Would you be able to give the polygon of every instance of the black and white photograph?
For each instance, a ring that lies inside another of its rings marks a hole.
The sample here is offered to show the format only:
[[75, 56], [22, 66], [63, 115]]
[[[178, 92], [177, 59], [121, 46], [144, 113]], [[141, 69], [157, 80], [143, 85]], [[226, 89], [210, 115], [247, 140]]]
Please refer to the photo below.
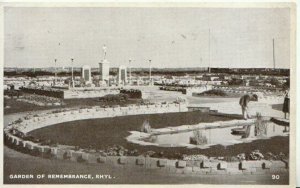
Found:
[[17, 6], [10, 4], [3, 6], [3, 167], [3, 184], [99, 184], [103, 185], [120, 184], [181, 185], [192, 184], [215, 185], [294, 185], [295, 174], [293, 149], [295, 138], [295, 91], [292, 70], [295, 59], [295, 4], [290, 3], [280, 4], [272, 3], [259, 6], [250, 5], [224, 6], [193, 4], [121, 4], [98, 4], [94, 6], [77, 3], [76, 6], [60, 5]]

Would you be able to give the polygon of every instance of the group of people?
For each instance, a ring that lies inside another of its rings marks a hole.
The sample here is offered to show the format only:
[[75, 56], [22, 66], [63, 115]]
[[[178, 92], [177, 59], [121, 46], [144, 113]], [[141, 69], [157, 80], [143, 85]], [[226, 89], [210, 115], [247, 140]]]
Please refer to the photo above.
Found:
[[[242, 96], [239, 101], [240, 106], [241, 106], [243, 118], [246, 120], [251, 117], [248, 111], [248, 103], [251, 101], [258, 101], [258, 96], [255, 94], [250, 94], [252, 95], [247, 94], [243, 96]], [[291, 113], [289, 112], [290, 106], [290, 97], [289, 88], [285, 90], [284, 97], [283, 108], [282, 110], [284, 114], [284, 118], [287, 119], [287, 117], [288, 119], [287, 114]]]

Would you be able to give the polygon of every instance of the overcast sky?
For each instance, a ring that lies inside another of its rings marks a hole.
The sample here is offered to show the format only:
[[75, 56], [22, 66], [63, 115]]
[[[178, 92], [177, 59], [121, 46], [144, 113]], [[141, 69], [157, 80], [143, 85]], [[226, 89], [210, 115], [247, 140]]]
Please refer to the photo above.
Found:
[[[152, 66], [161, 68], [178, 67], [208, 67], [210, 61], [211, 67], [241, 68], [246, 67], [273, 67], [272, 39], [275, 38], [275, 59], [277, 68], [290, 68], [290, 48], [290, 13], [288, 8], [266, 9], [259, 8], [253, 9], [182, 8], [10, 8], [6, 7], [4, 16], [5, 52], [5, 67], [49, 67], [54, 66], [54, 58], [58, 59], [57, 66], [71, 66], [70, 58], [74, 58], [74, 66], [89, 65], [96, 68], [103, 57], [102, 46], [107, 45], [107, 58], [111, 63], [111, 67], [116, 67], [122, 65], [128, 66], [128, 60], [133, 58], [132, 67], [148, 67], [148, 60], [152, 59]], [[210, 51], [209, 48], [209, 29], [210, 31]]]

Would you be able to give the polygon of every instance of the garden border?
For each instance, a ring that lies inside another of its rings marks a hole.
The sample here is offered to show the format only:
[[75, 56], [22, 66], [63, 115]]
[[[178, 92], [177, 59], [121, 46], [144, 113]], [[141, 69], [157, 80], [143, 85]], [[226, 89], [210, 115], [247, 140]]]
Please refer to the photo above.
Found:
[[[67, 111], [63, 111], [56, 113], [48, 113], [26, 117], [20, 122], [16, 122], [5, 127], [4, 132], [4, 143], [9, 146], [19, 151], [36, 156], [66, 160], [83, 163], [103, 163], [125, 168], [136, 167], [148, 169], [157, 169], [161, 172], [184, 174], [215, 175], [226, 175], [245, 174], [249, 175], [270, 174], [285, 174], [289, 172], [289, 160], [275, 160], [277, 161], [266, 160], [252, 161], [242, 160], [238, 162], [228, 162], [211, 158], [207, 159], [190, 161], [182, 160], [176, 160], [156, 158], [141, 156], [104, 156], [98, 153], [88, 152], [82, 149], [76, 150], [67, 147], [42, 145], [31, 141], [27, 141], [14, 135], [11, 132], [15, 129], [25, 133], [35, 129], [51, 125], [49, 124], [44, 124], [46, 120], [57, 119], [64, 120], [64, 116], [71, 114], [77, 116], [74, 112], [78, 113], [89, 112], [87, 115], [91, 112], [105, 111], [110, 112], [105, 115], [122, 116], [133, 115], [132, 111], [140, 114], [145, 113], [156, 113], [175, 112], [180, 111], [179, 104], [165, 104], [167, 105], [162, 105], [158, 108], [154, 106], [141, 106], [113, 108], [107, 109], [93, 108], [79, 109]], [[28, 129], [26, 127], [30, 121], [35, 122], [36, 127]], [[96, 118], [93, 115], [87, 118]]]

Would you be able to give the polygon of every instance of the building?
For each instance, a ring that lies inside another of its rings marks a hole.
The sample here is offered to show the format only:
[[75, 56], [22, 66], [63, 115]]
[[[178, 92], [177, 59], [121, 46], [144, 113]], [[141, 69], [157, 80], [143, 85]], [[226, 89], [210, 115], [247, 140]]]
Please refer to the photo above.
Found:
[[91, 70], [90, 66], [86, 65], [85, 64], [82, 68], [82, 77], [85, 83], [91, 83], [92, 81], [91, 74]]
[[127, 82], [127, 70], [125, 66], [120, 66], [118, 72], [118, 78], [117, 78], [119, 86], [121, 83], [121, 85], [125, 85]]
[[109, 61], [108, 61], [105, 59], [103, 60], [99, 63], [99, 65], [100, 81], [103, 82], [105, 82], [107, 85], [109, 81], [109, 63], [110, 65]]

